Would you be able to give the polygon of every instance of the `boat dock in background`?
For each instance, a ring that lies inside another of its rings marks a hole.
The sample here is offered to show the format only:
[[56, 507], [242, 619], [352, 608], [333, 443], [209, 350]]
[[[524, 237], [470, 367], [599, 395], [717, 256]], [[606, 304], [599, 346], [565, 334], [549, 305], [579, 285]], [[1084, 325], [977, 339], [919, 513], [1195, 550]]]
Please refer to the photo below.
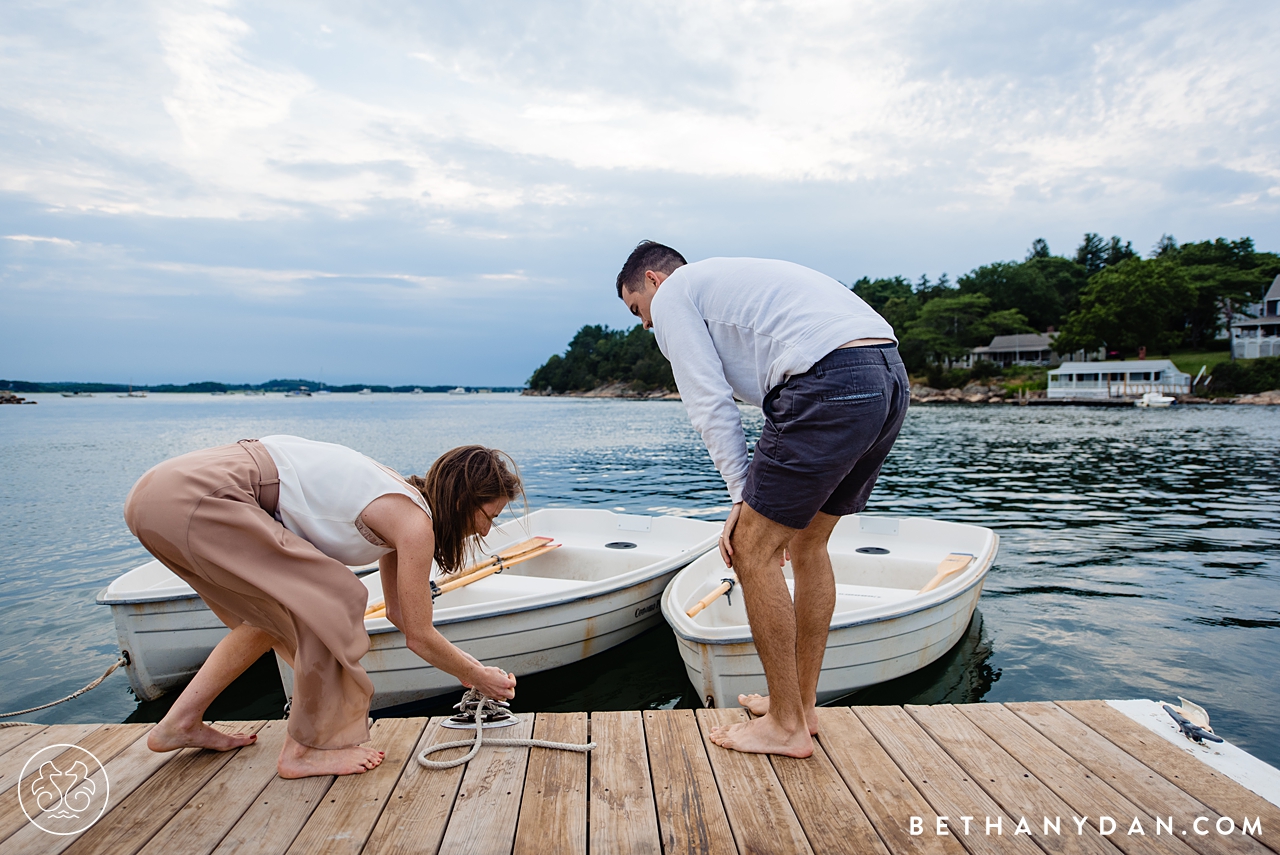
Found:
[[[146, 724], [64, 725], [0, 729], [0, 788], [8, 793], [0, 807], [0, 851], [19, 853], [352, 853], [419, 852], [610, 853], [1020, 853], [1278, 853], [1280, 843], [1280, 772], [1229, 745], [1204, 748], [1162, 732], [1152, 702], [1078, 702], [822, 708], [817, 752], [807, 760], [740, 754], [715, 747], [706, 737], [710, 727], [744, 719], [745, 711], [727, 709], [527, 714], [497, 735], [598, 744], [590, 755], [537, 748], [484, 747], [469, 764], [446, 770], [426, 769], [414, 760], [421, 748], [460, 738], [458, 730], [441, 730], [442, 718], [380, 719], [373, 727], [373, 744], [387, 753], [383, 765], [364, 775], [285, 780], [274, 774], [286, 722], [226, 722], [222, 729], [257, 731], [257, 744], [231, 753], [189, 750], [157, 755], [145, 747]], [[110, 800], [102, 819], [81, 834], [57, 837], [30, 824], [10, 790], [29, 756], [54, 743], [76, 744], [94, 753], [110, 778]]]

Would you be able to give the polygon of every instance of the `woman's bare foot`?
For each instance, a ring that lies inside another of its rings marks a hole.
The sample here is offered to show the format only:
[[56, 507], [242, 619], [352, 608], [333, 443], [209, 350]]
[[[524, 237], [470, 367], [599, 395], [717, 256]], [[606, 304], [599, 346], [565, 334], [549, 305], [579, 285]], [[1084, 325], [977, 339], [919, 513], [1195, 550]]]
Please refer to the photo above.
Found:
[[807, 759], [814, 751], [812, 737], [802, 729], [792, 733], [780, 726], [768, 715], [745, 722], [712, 728], [708, 735], [712, 742], [721, 747], [746, 753], [773, 754]]
[[278, 774], [283, 778], [298, 778], [315, 776], [361, 774], [378, 766], [384, 760], [385, 752], [360, 746], [340, 749], [318, 749], [305, 746], [286, 735], [285, 744], [278, 761]]
[[147, 738], [147, 745], [153, 752], [167, 752], [189, 747], [205, 748], [217, 751], [227, 751], [253, 744], [257, 738], [256, 734], [230, 734], [217, 730], [201, 721], [189, 722], [170, 721], [167, 716], [149, 731]]
[[[740, 694], [738, 698], [740, 705], [747, 709], [754, 717], [761, 717], [767, 715], [769, 708], [769, 698], [755, 693]], [[812, 707], [806, 710], [806, 718], [810, 733], [815, 737], [818, 733], [818, 719], [816, 713], [816, 709]]]

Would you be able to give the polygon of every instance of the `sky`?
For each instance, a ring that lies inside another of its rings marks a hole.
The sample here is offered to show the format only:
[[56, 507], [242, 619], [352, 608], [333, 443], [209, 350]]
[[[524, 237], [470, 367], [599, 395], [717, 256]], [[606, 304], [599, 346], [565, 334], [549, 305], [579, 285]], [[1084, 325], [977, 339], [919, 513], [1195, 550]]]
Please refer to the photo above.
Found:
[[1146, 253], [1165, 232], [1182, 241], [1252, 236], [1259, 249], [1280, 249], [1280, 5], [1254, 2], [720, 2], [397, 2], [10, 1], [0, 5], [0, 378], [54, 382], [255, 382], [296, 376], [338, 383], [519, 385], [585, 323], [632, 326], [612, 284], [631, 247], [644, 238], [671, 244], [691, 260], [730, 255], [787, 258], [849, 283], [862, 276], [956, 277], [986, 262], [1021, 259], [1039, 236], [1058, 254], [1073, 254], [1085, 231], [1119, 235]]

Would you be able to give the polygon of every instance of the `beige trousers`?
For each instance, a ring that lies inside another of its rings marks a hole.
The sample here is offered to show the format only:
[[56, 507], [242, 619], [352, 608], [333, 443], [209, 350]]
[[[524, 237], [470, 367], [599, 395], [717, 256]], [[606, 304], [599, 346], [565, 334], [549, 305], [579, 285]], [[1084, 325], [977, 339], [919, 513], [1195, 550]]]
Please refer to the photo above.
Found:
[[296, 675], [288, 732], [303, 745], [323, 749], [350, 747], [369, 740], [367, 717], [373, 686], [359, 660], [370, 649], [363, 618], [368, 592], [348, 567], [285, 528], [273, 515], [279, 492], [278, 472], [267, 450], [254, 439], [235, 444], [189, 453], [156, 465], [136, 483], [125, 502], [125, 521], [147, 550], [192, 587], [222, 622], [233, 629], [243, 622], [271, 634], [293, 657]]

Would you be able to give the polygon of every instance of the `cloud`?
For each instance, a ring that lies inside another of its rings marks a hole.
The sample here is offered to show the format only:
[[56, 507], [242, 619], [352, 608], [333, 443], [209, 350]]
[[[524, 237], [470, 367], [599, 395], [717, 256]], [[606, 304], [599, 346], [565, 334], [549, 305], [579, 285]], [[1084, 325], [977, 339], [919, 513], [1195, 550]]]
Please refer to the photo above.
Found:
[[73, 247], [77, 245], [75, 241], [56, 237], [38, 236], [18, 234], [20, 235], [5, 235], [3, 239], [25, 243], [46, 243], [69, 247]]
[[[497, 0], [487, 5], [377, 0], [354, 4], [70, 0], [60, 4], [0, 6], [0, 235], [0, 291], [7, 317], [30, 327], [116, 315], [145, 342], [148, 321], [247, 339], [245, 316], [362, 336], [379, 322], [449, 340], [428, 357], [447, 364], [467, 337], [535, 364], [475, 361], [508, 373], [475, 381], [520, 380], [583, 323], [627, 324], [608, 285], [627, 251], [643, 236], [673, 243], [690, 256], [748, 254], [787, 257], [837, 276], [958, 273], [999, 258], [1020, 258], [1036, 236], [1063, 252], [1086, 231], [1123, 235], [1144, 246], [1170, 231], [1183, 240], [1251, 234], [1263, 249], [1280, 244], [1280, 98], [1279, 7], [1241, 2], [977, 2], [833, 0], [609, 4], [576, 0]], [[384, 364], [422, 358], [423, 338], [406, 333]], [[290, 346], [323, 350], [300, 331]], [[0, 344], [6, 362], [19, 345]]]

